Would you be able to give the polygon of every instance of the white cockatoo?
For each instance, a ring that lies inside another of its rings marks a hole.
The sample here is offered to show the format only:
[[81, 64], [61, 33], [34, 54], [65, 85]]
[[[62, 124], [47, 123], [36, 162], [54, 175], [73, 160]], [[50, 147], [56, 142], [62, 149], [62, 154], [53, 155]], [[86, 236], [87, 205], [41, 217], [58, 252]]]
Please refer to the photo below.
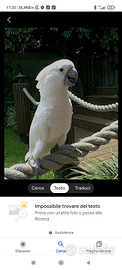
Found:
[[36, 177], [41, 174], [40, 164], [39, 160], [46, 155], [50, 154], [50, 150], [57, 144], [61, 147], [65, 142], [68, 133], [70, 129], [72, 116], [72, 105], [70, 100], [68, 96], [68, 87], [73, 87], [78, 79], [78, 73], [74, 66], [73, 62], [66, 59], [61, 60], [57, 61], [46, 67], [37, 75], [36, 79], [38, 82], [36, 86], [39, 90], [40, 94], [40, 101], [31, 124], [29, 135], [29, 152], [25, 155], [25, 160], [29, 159], [29, 162], [35, 170]]

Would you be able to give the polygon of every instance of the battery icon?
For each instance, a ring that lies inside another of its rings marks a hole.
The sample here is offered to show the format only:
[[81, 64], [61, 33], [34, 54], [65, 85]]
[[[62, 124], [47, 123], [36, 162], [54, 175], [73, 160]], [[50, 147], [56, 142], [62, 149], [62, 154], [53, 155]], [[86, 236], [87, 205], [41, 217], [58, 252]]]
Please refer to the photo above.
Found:
[[116, 8], [115, 7], [114, 5], [108, 5], [107, 8], [108, 10], [112, 10]]

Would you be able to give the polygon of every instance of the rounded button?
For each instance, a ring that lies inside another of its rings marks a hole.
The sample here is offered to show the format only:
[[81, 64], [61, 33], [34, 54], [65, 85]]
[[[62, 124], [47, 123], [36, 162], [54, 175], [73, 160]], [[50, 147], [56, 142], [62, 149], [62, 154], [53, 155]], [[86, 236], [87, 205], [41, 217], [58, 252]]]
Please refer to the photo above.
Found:
[[56, 193], [67, 193], [69, 190], [69, 186], [65, 183], [53, 183], [50, 187], [51, 192]]

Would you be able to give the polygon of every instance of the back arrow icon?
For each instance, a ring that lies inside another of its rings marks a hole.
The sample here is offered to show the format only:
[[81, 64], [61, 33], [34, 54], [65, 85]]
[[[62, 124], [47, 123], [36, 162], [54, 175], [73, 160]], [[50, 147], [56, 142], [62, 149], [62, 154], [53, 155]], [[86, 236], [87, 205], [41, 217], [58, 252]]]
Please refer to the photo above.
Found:
[[90, 261], [89, 261], [86, 263], [90, 265]]
[[11, 23], [10, 19], [12, 18], [10, 17], [6, 20], [10, 23]]

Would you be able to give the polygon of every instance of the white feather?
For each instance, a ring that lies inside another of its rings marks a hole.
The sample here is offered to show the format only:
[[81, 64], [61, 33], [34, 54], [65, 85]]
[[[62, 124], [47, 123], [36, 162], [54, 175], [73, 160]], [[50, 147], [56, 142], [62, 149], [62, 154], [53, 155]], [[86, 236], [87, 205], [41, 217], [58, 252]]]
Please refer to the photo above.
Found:
[[[68, 96], [68, 87], [64, 83], [64, 77], [68, 70], [72, 67], [74, 67], [74, 65], [71, 61], [63, 59], [55, 62], [42, 70], [35, 79], [38, 80], [37, 87], [40, 91], [41, 99], [35, 114], [30, 128], [29, 141], [29, 151], [26, 155], [25, 158], [26, 161], [29, 157], [32, 159], [36, 159], [41, 158], [46, 155], [50, 153], [50, 149], [54, 147], [58, 143], [59, 146], [64, 145], [68, 131], [70, 130], [72, 114], [72, 105], [70, 100]], [[60, 66], [63, 66], [63, 72], [59, 71]]]

